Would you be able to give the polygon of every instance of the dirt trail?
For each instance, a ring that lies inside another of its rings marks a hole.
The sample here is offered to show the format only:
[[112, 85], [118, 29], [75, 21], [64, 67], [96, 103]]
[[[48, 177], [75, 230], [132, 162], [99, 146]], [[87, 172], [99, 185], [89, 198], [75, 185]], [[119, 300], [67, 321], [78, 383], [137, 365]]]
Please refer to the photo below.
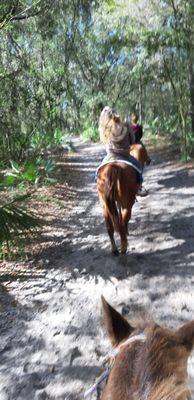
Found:
[[[100, 299], [101, 293], [124, 314], [132, 315], [134, 311], [143, 307], [149, 308], [158, 321], [174, 327], [186, 320], [194, 318], [194, 202], [194, 170], [169, 160], [168, 155], [153, 154], [154, 162], [145, 173], [145, 183], [151, 194], [146, 198], [142, 198], [134, 205], [132, 219], [129, 225], [129, 250], [126, 256], [113, 257], [109, 252], [110, 247], [97, 197], [96, 186], [93, 180], [95, 169], [102, 157], [102, 146], [77, 143], [77, 153], [69, 156], [63, 165], [67, 175], [71, 177], [69, 181], [74, 207], [69, 207], [65, 217], [63, 212], [56, 217], [53, 229], [54, 244], [50, 247], [43, 248], [39, 259], [23, 265], [23, 278], [10, 282], [3, 268], [0, 283], [1, 302], [0, 307], [1, 316], [0, 323], [1, 340], [0, 345], [0, 400], [43, 400], [82, 399], [84, 391], [102, 370], [102, 359], [109, 349], [109, 345], [101, 325], [100, 312]], [[194, 356], [189, 363], [189, 379], [194, 382]]]

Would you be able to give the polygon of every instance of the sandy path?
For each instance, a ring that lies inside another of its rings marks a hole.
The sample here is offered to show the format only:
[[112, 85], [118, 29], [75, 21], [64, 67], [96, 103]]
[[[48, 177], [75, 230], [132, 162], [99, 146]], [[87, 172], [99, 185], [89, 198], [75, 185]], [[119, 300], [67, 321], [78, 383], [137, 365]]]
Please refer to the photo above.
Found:
[[[109, 252], [110, 248], [93, 180], [94, 171], [102, 155], [102, 148], [98, 145], [83, 144], [78, 146], [78, 152], [68, 158], [65, 164], [65, 171], [72, 170], [70, 183], [75, 205], [73, 209], [68, 211], [65, 218], [59, 215], [53, 233], [57, 239], [54, 246], [42, 251], [41, 260], [23, 267], [30, 274], [24, 282], [18, 279], [10, 283], [7, 291], [6, 278], [2, 275], [0, 283], [1, 305], [0, 331], [1, 335], [0, 350], [0, 400], [43, 400], [82, 399], [84, 391], [101, 371], [102, 359], [110, 347], [101, 325], [100, 312], [100, 297], [102, 292], [108, 300], [124, 313], [132, 315], [134, 310], [145, 307], [151, 310], [157, 320], [169, 326], [176, 326], [186, 320], [194, 318], [194, 205], [193, 201], [194, 189], [194, 170], [166, 160], [161, 161], [160, 155], [154, 155], [154, 163], [145, 173], [146, 186], [150, 191], [150, 196], [139, 200], [134, 206], [132, 219], [129, 226], [129, 253], [125, 256], [113, 257]], [[189, 370], [190, 379], [194, 382], [194, 357], [190, 359]]]

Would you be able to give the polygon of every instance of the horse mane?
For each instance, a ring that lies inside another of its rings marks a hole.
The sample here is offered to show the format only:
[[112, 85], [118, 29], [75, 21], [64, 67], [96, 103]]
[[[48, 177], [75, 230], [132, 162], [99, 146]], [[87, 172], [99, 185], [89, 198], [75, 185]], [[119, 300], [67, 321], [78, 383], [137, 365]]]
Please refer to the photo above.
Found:
[[[159, 400], [157, 399], [164, 400], [191, 400], [191, 393], [187, 385], [187, 382], [177, 382], [177, 378], [175, 376], [171, 376], [166, 379], [164, 378], [161, 382], [157, 381], [151, 390], [148, 382], [147, 389], [143, 396], [138, 393], [134, 394], [133, 400]], [[138, 313], [134, 319], [130, 319], [130, 324], [136, 329], [140, 330], [140, 331], [150, 327], [154, 325], [155, 323], [150, 313], [144, 310], [143, 310]], [[160, 328], [156, 323], [156, 332]], [[154, 344], [153, 351], [157, 350]], [[165, 343], [162, 339], [163, 344]]]
[[[156, 325], [154, 330], [154, 334], [150, 338], [149, 352], [148, 354], [145, 348], [145, 354], [142, 354], [142, 359], [140, 363], [143, 361], [146, 370], [142, 369], [141, 378], [142, 388], [144, 388], [144, 393], [146, 393], [145, 398], [142, 396], [137, 400], [190, 400], [190, 393], [189, 389], [187, 385], [187, 381], [184, 376], [180, 376], [177, 380], [177, 376], [171, 374], [173, 371], [173, 364], [167, 364], [165, 368], [165, 360], [161, 353], [160, 348], [168, 347], [168, 343], [165, 337], [157, 337], [160, 331], [160, 327]], [[151, 388], [148, 382], [150, 382], [153, 376], [156, 377], [155, 385]], [[169, 342], [173, 343], [174, 339], [169, 333]], [[169, 353], [171, 353], [171, 345], [169, 348]], [[155, 353], [155, 357], [149, 356]], [[138, 369], [139, 371], [139, 366], [142, 364], [139, 364]], [[161, 377], [163, 379], [160, 381]]]
[[[164, 400], [189, 400], [191, 395], [189, 390], [185, 383], [179, 384], [177, 384], [177, 383], [174, 376], [166, 380], [154, 387], [150, 397], [144, 400], [159, 400], [157, 399]], [[140, 399], [143, 400], [145, 399]]]

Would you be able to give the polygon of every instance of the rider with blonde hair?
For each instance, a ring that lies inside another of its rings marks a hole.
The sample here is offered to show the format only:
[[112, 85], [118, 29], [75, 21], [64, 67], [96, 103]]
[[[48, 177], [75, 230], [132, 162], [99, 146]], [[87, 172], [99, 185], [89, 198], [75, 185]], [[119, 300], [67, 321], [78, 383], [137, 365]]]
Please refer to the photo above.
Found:
[[99, 121], [99, 127], [100, 139], [104, 144], [106, 149], [107, 155], [103, 160], [99, 168], [106, 163], [114, 161], [127, 162], [135, 168], [137, 175], [137, 183], [141, 186], [143, 181], [142, 172], [142, 167], [139, 161], [131, 155], [129, 153], [129, 148], [134, 142], [133, 138], [129, 131], [127, 124], [122, 123], [119, 115], [113, 111], [110, 107], [107, 106], [102, 110]]
[[115, 113], [110, 107], [106, 106], [102, 111], [100, 116], [99, 123], [99, 129], [100, 137], [101, 141], [105, 144], [105, 146], [107, 153], [110, 157], [115, 155], [122, 155], [129, 158], [129, 148], [132, 143], [131, 137], [128, 129], [127, 125], [122, 123], [119, 114]]

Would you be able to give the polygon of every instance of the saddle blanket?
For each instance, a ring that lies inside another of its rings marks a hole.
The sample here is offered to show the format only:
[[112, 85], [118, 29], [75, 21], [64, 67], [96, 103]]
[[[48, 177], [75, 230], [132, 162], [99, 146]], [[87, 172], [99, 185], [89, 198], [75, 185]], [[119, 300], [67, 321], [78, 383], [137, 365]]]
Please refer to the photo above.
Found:
[[124, 163], [131, 166], [135, 169], [138, 174], [142, 175], [142, 168], [140, 162], [133, 157], [130, 154], [128, 158], [120, 156], [116, 157], [110, 157], [108, 154], [102, 161], [101, 163], [97, 169], [96, 173], [98, 174], [99, 170], [105, 165], [110, 163], [117, 162]]

